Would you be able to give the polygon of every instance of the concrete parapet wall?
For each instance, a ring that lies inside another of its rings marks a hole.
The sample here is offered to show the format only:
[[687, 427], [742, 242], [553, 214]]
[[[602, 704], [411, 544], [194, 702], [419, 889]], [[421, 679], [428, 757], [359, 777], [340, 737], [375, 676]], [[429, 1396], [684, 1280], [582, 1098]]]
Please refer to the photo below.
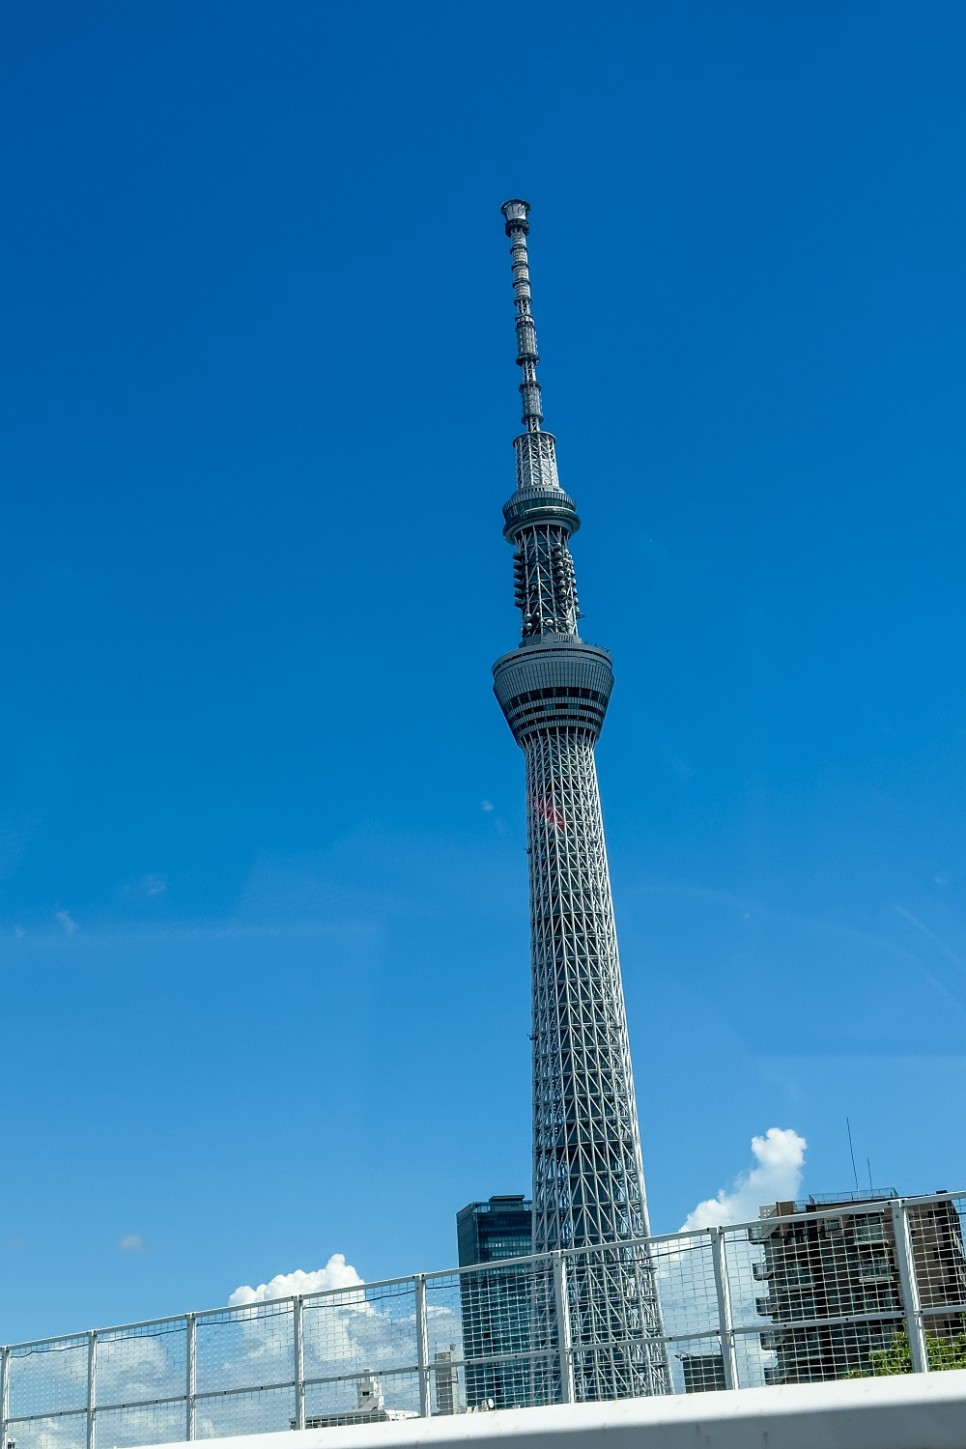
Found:
[[491, 1444], [500, 1449], [561, 1449], [560, 1440], [567, 1436], [570, 1449], [966, 1449], [966, 1370], [633, 1400], [501, 1411], [368, 1425], [217, 1439], [218, 1449], [482, 1449]]

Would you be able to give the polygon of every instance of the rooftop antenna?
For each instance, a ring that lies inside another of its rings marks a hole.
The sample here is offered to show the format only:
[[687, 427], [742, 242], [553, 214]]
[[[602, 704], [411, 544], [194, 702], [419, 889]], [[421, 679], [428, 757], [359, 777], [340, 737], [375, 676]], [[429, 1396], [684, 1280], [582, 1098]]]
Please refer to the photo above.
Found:
[[870, 1158], [867, 1157], [867, 1171], [868, 1175], [870, 1196], [874, 1193], [873, 1187], [872, 1183], [873, 1183]]
[[857, 1194], [860, 1191], [855, 1159], [852, 1137], [849, 1119], [847, 1116], [846, 1120], [850, 1154], [852, 1164], [856, 1190]]

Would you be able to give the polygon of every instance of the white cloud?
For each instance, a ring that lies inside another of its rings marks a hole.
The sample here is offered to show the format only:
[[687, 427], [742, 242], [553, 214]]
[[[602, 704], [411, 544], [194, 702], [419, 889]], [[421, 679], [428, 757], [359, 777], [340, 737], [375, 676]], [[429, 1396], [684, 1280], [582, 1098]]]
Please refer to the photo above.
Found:
[[800, 1191], [807, 1141], [792, 1129], [770, 1127], [763, 1136], [752, 1137], [751, 1146], [757, 1165], [737, 1176], [729, 1190], [720, 1189], [715, 1197], [700, 1202], [684, 1221], [681, 1231], [750, 1221], [757, 1218], [759, 1207], [770, 1202], [795, 1199]]
[[488, 800], [483, 800], [481, 803], [481, 808], [484, 813], [492, 813], [494, 809], [493, 803]]
[[[225, 1371], [227, 1386], [245, 1388], [266, 1381], [267, 1364], [276, 1374], [279, 1339], [279, 1317], [272, 1301], [299, 1294], [307, 1297], [303, 1323], [303, 1349], [307, 1376], [330, 1381], [317, 1402], [326, 1412], [345, 1412], [355, 1407], [355, 1376], [371, 1372], [389, 1374], [383, 1386], [391, 1408], [415, 1409], [415, 1381], [409, 1373], [395, 1376], [391, 1372], [416, 1361], [417, 1339], [414, 1284], [369, 1287], [341, 1252], [331, 1256], [323, 1269], [279, 1274], [259, 1286], [242, 1285], [229, 1296], [232, 1317], [240, 1330], [243, 1350], [233, 1356]], [[427, 1303], [427, 1323], [430, 1352], [462, 1343], [456, 1289], [450, 1285], [434, 1293], [435, 1300]]]
[[130, 1253], [144, 1253], [148, 1251], [148, 1245], [143, 1237], [139, 1234], [134, 1234], [121, 1235], [118, 1241], [118, 1249], [123, 1252]]
[[360, 1287], [364, 1286], [364, 1281], [352, 1265], [347, 1264], [343, 1254], [337, 1253], [331, 1256], [323, 1268], [306, 1272], [299, 1269], [286, 1274], [278, 1274], [268, 1282], [254, 1287], [247, 1285], [239, 1286], [229, 1297], [229, 1306], [238, 1307], [296, 1295], [304, 1295], [328, 1290]]
[[143, 877], [141, 884], [141, 888], [146, 895], [150, 897], [155, 897], [164, 893], [167, 888], [167, 880], [161, 874], [151, 873]]
[[62, 927], [66, 934], [71, 935], [75, 933], [78, 929], [77, 923], [66, 909], [62, 909], [55, 912], [55, 917]]
[[[757, 1219], [759, 1208], [770, 1202], [795, 1199], [800, 1193], [807, 1141], [792, 1129], [773, 1127], [750, 1141], [755, 1165], [737, 1175], [729, 1189], [720, 1188], [716, 1195], [697, 1204], [679, 1231], [694, 1235], [663, 1244], [657, 1260], [657, 1277], [666, 1331], [678, 1337], [680, 1352], [717, 1352], [718, 1317], [707, 1228], [752, 1222]], [[775, 1358], [761, 1348], [758, 1330], [766, 1325], [757, 1311], [757, 1297], [764, 1291], [754, 1275], [754, 1265], [760, 1258], [760, 1249], [743, 1230], [726, 1235], [726, 1260], [734, 1325], [754, 1331], [737, 1333], [735, 1347], [740, 1387], [759, 1386], [764, 1382], [764, 1370]], [[678, 1390], [683, 1388], [679, 1358], [672, 1354], [672, 1370]]]

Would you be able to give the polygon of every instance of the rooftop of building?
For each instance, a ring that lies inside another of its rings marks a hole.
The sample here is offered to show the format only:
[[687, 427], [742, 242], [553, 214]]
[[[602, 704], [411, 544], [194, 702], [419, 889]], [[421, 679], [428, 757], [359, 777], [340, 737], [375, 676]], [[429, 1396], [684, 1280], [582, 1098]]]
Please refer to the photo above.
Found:
[[519, 1209], [530, 1211], [532, 1204], [522, 1193], [511, 1195], [494, 1195], [485, 1201], [471, 1202], [457, 1212], [457, 1220], [463, 1219], [468, 1215], [495, 1211]]
[[865, 1203], [882, 1203], [896, 1198], [900, 1195], [895, 1188], [871, 1188], [863, 1190], [837, 1192], [811, 1195], [805, 1199], [797, 1201], [786, 1200], [760, 1206], [758, 1215], [762, 1218], [791, 1215], [823, 1210], [835, 1206], [853, 1206]]

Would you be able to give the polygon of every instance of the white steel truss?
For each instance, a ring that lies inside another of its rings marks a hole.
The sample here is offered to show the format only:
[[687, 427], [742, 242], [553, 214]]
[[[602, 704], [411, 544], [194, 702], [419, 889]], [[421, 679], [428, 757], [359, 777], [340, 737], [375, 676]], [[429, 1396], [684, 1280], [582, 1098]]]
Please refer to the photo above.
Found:
[[[535, 1251], [625, 1241], [648, 1233], [641, 1151], [611, 890], [591, 734], [580, 727], [537, 730], [526, 738], [533, 1004], [533, 1202]], [[624, 1255], [590, 1256], [570, 1281], [575, 1387], [579, 1399], [615, 1398], [667, 1390], [667, 1369], [653, 1272], [645, 1255], [635, 1246]]]

